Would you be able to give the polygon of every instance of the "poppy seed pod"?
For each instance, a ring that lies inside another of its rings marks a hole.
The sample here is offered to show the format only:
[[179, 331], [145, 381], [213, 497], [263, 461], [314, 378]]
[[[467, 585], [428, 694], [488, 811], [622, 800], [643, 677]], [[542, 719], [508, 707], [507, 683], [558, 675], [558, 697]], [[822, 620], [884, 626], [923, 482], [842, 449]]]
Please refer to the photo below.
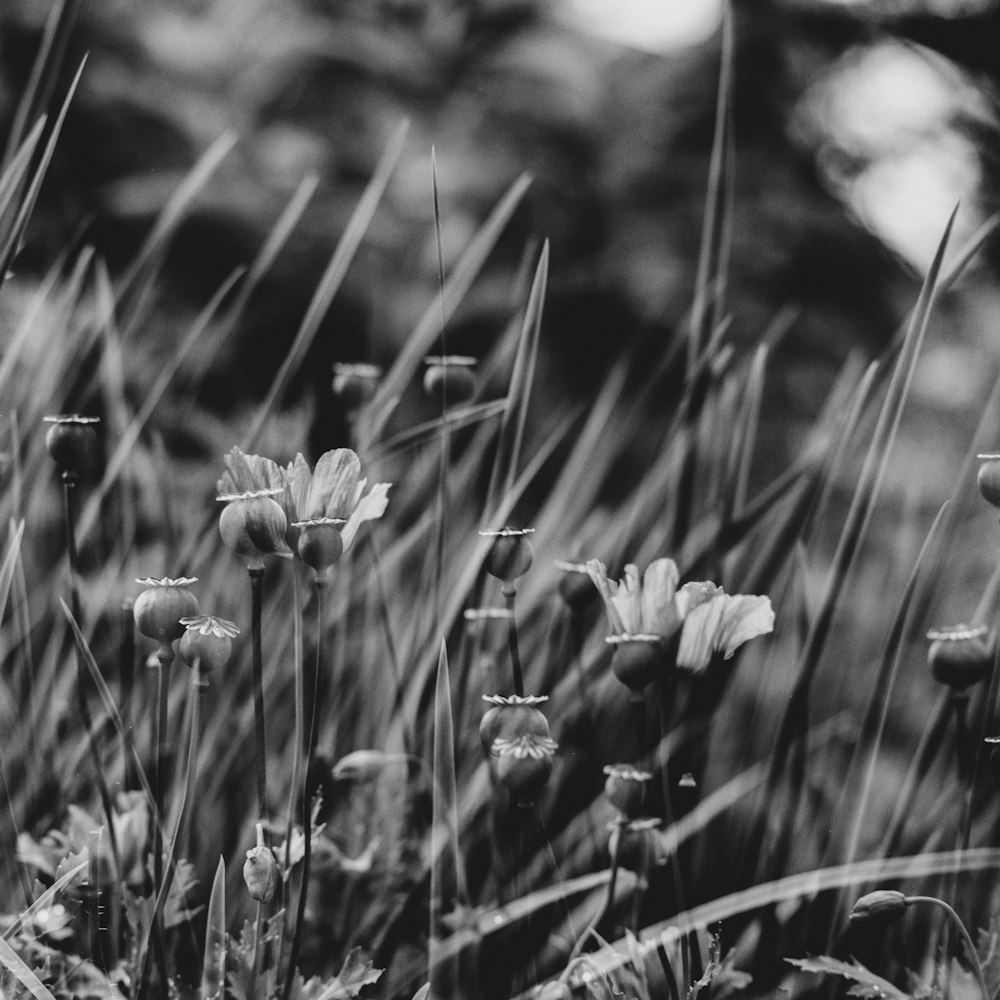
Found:
[[257, 845], [246, 852], [246, 859], [243, 870], [244, 880], [251, 898], [258, 902], [269, 903], [274, 897], [278, 883], [279, 874], [277, 861], [272, 850], [264, 842], [262, 824], [258, 823], [256, 827], [257, 835]]
[[559, 595], [568, 608], [575, 613], [580, 613], [586, 610], [595, 600], [598, 596], [598, 592], [584, 563], [578, 563], [562, 560], [556, 560], [555, 565], [563, 574], [558, 585], [558, 591]]
[[46, 448], [61, 473], [68, 475], [82, 476], [91, 473], [97, 467], [98, 449], [98, 441], [93, 425], [99, 422], [99, 418], [74, 415], [45, 416], [44, 421], [52, 424], [46, 435]]
[[533, 561], [533, 549], [527, 536], [534, 533], [534, 529], [521, 529], [506, 527], [501, 529], [479, 531], [480, 536], [493, 538], [493, 543], [485, 561], [485, 568], [490, 575], [509, 585], [528, 571]]
[[645, 875], [654, 860], [654, 853], [652, 840], [653, 830], [660, 824], [658, 819], [638, 819], [627, 822], [617, 821], [610, 825], [609, 844], [609, 853], [612, 858], [617, 858], [618, 865], [641, 876]]
[[228, 662], [232, 652], [232, 640], [239, 634], [239, 630], [232, 622], [212, 616], [195, 616], [182, 618], [179, 622], [186, 628], [179, 645], [179, 653], [184, 662], [192, 667], [197, 666], [201, 673], [207, 673], [220, 668]]
[[332, 383], [332, 390], [348, 412], [358, 409], [373, 397], [383, 373], [380, 367], [372, 364], [358, 363], [338, 363], [333, 365], [334, 377]]
[[981, 454], [977, 456], [983, 463], [978, 472], [977, 481], [982, 496], [995, 508], [1000, 508], [1000, 454]]
[[548, 720], [536, 706], [548, 700], [547, 696], [518, 696], [484, 695], [483, 700], [488, 702], [493, 706], [484, 714], [480, 727], [480, 737], [484, 750], [491, 755], [496, 755], [495, 746], [498, 740], [512, 740], [524, 736], [542, 738], [548, 738], [550, 734]]
[[429, 357], [424, 359], [428, 366], [424, 378], [424, 388], [426, 393], [444, 405], [449, 405], [465, 403], [473, 397], [476, 387], [475, 371], [476, 359], [472, 357], [454, 355]]
[[498, 739], [494, 745], [494, 754], [497, 758], [497, 777], [500, 783], [506, 786], [515, 797], [519, 805], [532, 806], [551, 775], [556, 744], [552, 739], [527, 737], [509, 741]]
[[133, 610], [135, 624], [140, 633], [163, 644], [168, 644], [182, 636], [186, 630], [180, 619], [197, 616], [199, 608], [196, 596], [188, 589], [189, 585], [197, 582], [197, 578], [163, 578], [158, 580], [153, 578], [142, 578], [135, 581], [148, 588], [136, 599]]
[[299, 556], [318, 575], [326, 575], [331, 567], [338, 561], [344, 550], [341, 528], [345, 522], [343, 519], [325, 517], [292, 523], [300, 530], [297, 546]]
[[889, 921], [903, 914], [907, 906], [907, 899], [903, 893], [895, 890], [877, 890], [863, 896], [856, 901], [849, 918], [852, 923], [857, 923], [874, 920]]
[[647, 784], [652, 780], [652, 774], [627, 765], [617, 764], [604, 767], [604, 772], [607, 776], [604, 789], [605, 794], [609, 801], [627, 820], [637, 819], [642, 813]]
[[220, 515], [219, 527], [221, 536], [226, 545], [236, 553], [248, 559], [250, 566], [263, 566], [263, 556], [274, 554], [289, 558], [292, 554], [285, 537], [288, 524], [284, 511], [273, 497], [282, 490], [266, 489], [233, 495], [223, 495], [217, 498], [228, 503]]
[[961, 624], [956, 626], [932, 630], [927, 633], [927, 638], [932, 641], [928, 651], [928, 659], [933, 675], [939, 682], [957, 690], [962, 690], [988, 678], [992, 671], [995, 653], [995, 637], [985, 625], [974, 627]]
[[614, 647], [612, 667], [616, 677], [634, 692], [640, 692], [661, 672], [665, 659], [665, 644], [661, 637], [653, 635], [619, 635], [606, 637], [606, 642]]

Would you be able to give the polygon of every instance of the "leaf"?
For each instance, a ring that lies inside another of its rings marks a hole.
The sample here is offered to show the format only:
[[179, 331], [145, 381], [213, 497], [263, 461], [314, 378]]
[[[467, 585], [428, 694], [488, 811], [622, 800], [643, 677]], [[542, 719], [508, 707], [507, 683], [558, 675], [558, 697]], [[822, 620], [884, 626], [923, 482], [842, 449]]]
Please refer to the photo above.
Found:
[[201, 1000], [211, 1000], [222, 996], [225, 983], [226, 952], [225, 915], [225, 860], [220, 856], [213, 883], [208, 907], [201, 986]]
[[354, 948], [348, 954], [338, 975], [330, 980], [323, 980], [319, 977], [315, 977], [304, 983], [297, 977], [297, 982], [293, 983], [292, 1000], [352, 1000], [357, 997], [364, 986], [376, 983], [384, 970], [374, 968], [370, 959], [361, 948]]
[[863, 997], [872, 1000], [908, 1000], [908, 996], [888, 981], [872, 972], [855, 959], [851, 964], [828, 956], [816, 956], [803, 959], [785, 959], [788, 963], [807, 972], [840, 976], [857, 984], [848, 991], [849, 995]]

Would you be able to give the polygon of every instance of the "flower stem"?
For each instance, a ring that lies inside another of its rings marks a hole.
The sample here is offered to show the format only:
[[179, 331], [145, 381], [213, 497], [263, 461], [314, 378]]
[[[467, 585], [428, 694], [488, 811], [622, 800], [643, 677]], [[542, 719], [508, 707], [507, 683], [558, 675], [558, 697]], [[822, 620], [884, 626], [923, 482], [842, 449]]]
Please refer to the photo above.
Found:
[[907, 896], [905, 900], [906, 904], [927, 903], [944, 910], [958, 929], [970, 958], [972, 970], [975, 975], [984, 1000], [992, 1000], [991, 996], [986, 985], [984, 974], [975, 945], [965, 925], [955, 910], [945, 901], [936, 897], [928, 896]]
[[301, 882], [297, 904], [295, 923], [282, 995], [283, 1000], [289, 1000], [300, 948], [306, 906], [311, 864], [312, 816], [312, 805], [309, 793], [309, 782], [314, 758], [315, 738], [318, 722], [318, 692], [323, 650], [323, 608], [326, 580], [318, 576], [314, 580], [316, 612], [316, 655], [305, 770], [303, 775], [301, 798], [303, 837], [304, 837]]
[[157, 685], [155, 697], [154, 730], [153, 734], [154, 756], [153, 786], [157, 816], [154, 826], [154, 887], [158, 892], [163, 882], [163, 831], [166, 820], [165, 802], [167, 781], [168, 741], [168, 710], [169, 676], [174, 656], [172, 646], [168, 643], [162, 643], [156, 654]]
[[267, 805], [266, 750], [261, 631], [263, 567], [250, 567], [248, 571], [251, 585], [251, 623], [252, 671], [255, 724], [255, 768], [259, 818], [263, 821], [267, 816]]
[[615, 840], [611, 858], [610, 876], [604, 901], [600, 909], [587, 926], [576, 942], [567, 960], [567, 965], [572, 964], [580, 955], [588, 939], [598, 928], [613, 906], [619, 868], [619, 856], [625, 824], [623, 820], [618, 820], [618, 836]]
[[515, 614], [516, 585], [513, 581], [504, 585], [502, 592], [506, 606], [510, 614], [508, 618], [508, 642], [510, 654], [514, 694], [520, 697], [524, 696], [523, 672], [519, 652], [519, 648]]

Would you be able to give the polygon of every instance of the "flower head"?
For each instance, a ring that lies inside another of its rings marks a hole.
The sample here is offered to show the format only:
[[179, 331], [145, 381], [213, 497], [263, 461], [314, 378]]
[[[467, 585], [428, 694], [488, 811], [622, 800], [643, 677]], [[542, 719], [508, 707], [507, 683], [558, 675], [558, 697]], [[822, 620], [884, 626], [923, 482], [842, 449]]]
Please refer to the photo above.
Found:
[[678, 588], [679, 573], [673, 559], [663, 558], [650, 563], [641, 580], [635, 564], [626, 565], [624, 578], [617, 582], [608, 579], [606, 566], [596, 559], [587, 562], [587, 569], [605, 604], [612, 633], [608, 641], [616, 643], [631, 639], [670, 639], [680, 632], [676, 667], [693, 674], [706, 670], [713, 654], [721, 651], [727, 660], [747, 640], [773, 631], [774, 615], [768, 596], [730, 595], [712, 582], [690, 582]]

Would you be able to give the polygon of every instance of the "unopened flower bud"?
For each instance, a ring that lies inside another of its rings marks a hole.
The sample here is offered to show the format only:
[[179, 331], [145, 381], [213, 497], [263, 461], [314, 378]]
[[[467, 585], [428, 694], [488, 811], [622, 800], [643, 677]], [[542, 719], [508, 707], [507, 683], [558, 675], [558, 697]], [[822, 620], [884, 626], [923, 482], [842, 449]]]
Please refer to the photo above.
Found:
[[476, 385], [475, 370], [476, 359], [472, 357], [451, 355], [424, 358], [428, 366], [424, 378], [424, 389], [428, 395], [446, 405], [465, 403], [474, 396]]
[[665, 662], [665, 645], [663, 639], [656, 635], [620, 635], [607, 637], [605, 641], [614, 647], [614, 655], [612, 661], [612, 668], [617, 678], [634, 692], [640, 692], [661, 673]]
[[188, 588], [198, 578], [142, 578], [135, 581], [148, 588], [136, 599], [133, 610], [135, 624], [140, 633], [163, 644], [168, 644], [184, 635], [185, 627], [181, 622], [182, 618], [197, 616], [199, 608], [197, 598]]
[[521, 529], [507, 527], [497, 530], [485, 530], [478, 532], [481, 536], [494, 538], [484, 566], [490, 575], [509, 585], [529, 570], [533, 559], [533, 549], [527, 536], [534, 533], [534, 529]]
[[933, 675], [938, 681], [954, 689], [962, 690], [988, 678], [992, 671], [995, 653], [995, 637], [985, 625], [975, 627], [962, 624], [956, 626], [932, 630], [926, 634], [932, 642], [927, 653]]
[[46, 448], [61, 473], [72, 476], [82, 476], [93, 472], [97, 465], [99, 448], [96, 434], [93, 425], [99, 422], [99, 418], [73, 415], [44, 416], [44, 421], [52, 424], [46, 435]]
[[856, 901], [849, 918], [852, 923], [874, 920], [891, 920], [901, 915], [907, 907], [907, 900], [904, 894], [896, 890], [876, 890], [865, 895]]
[[637, 819], [642, 813], [647, 785], [652, 779], [652, 773], [639, 770], [629, 765], [617, 764], [603, 767], [607, 778], [604, 789], [608, 801], [628, 820]]
[[488, 754], [496, 755], [494, 748], [498, 740], [512, 740], [522, 736], [546, 738], [550, 735], [549, 725], [545, 716], [536, 706], [548, 700], [547, 696], [518, 696], [484, 695], [483, 700], [488, 702], [493, 706], [484, 714], [480, 727], [480, 737], [484, 749]]
[[267, 847], [264, 841], [262, 824], [258, 823], [256, 827], [257, 845], [246, 852], [246, 859], [243, 870], [244, 879], [251, 898], [259, 902], [268, 903], [273, 899], [278, 883], [279, 874], [277, 861], [271, 849]]
[[287, 519], [283, 510], [273, 497], [281, 490], [266, 489], [237, 494], [224, 495], [217, 498], [228, 503], [220, 515], [220, 533], [226, 545], [239, 555], [245, 557], [251, 567], [263, 566], [263, 557], [270, 554], [291, 558], [292, 553], [286, 541]]

